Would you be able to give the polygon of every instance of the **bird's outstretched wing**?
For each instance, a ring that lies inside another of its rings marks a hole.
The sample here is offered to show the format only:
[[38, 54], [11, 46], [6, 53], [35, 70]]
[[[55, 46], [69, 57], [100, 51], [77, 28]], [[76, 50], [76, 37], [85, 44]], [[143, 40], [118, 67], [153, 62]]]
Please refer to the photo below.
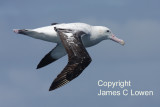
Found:
[[48, 65], [49, 64], [57, 60], [66, 55], [66, 52], [63, 46], [61, 45], [63, 44], [57, 44], [57, 46], [53, 49], [47, 54], [46, 54], [42, 60], [41, 60], [37, 66], [37, 69], [41, 68]]
[[[60, 37], [62, 43], [64, 47], [65, 48], [68, 55], [68, 63], [61, 73], [57, 76], [57, 77], [53, 82], [50, 87], [49, 91], [51, 91], [62, 86], [66, 84], [81, 74], [84, 69], [90, 64], [91, 60], [91, 59], [83, 44], [81, 39], [82, 35], [85, 35], [85, 33], [81, 31], [73, 32], [71, 31], [73, 30], [65, 29], [61, 29], [55, 28], [55, 29]], [[68, 35], [67, 33], [71, 34], [73, 35]]]

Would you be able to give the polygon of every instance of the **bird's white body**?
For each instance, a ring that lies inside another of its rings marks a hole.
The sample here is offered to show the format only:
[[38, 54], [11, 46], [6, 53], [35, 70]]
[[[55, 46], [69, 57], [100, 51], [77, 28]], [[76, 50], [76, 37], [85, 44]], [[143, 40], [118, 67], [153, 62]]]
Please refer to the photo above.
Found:
[[[82, 23], [64, 23], [60, 24], [56, 24], [48, 26], [38, 28], [34, 29], [14, 29], [14, 32], [19, 34], [23, 34], [34, 38], [39, 39], [50, 42], [57, 43], [57, 46], [52, 50], [51, 54], [50, 54], [52, 58], [57, 59], [61, 58], [61, 57], [66, 55], [67, 54], [62, 43], [60, 38], [58, 34], [55, 30], [54, 28], [70, 30], [76, 32], [81, 31], [85, 33], [86, 34], [82, 36], [82, 40], [84, 47], [90, 47], [95, 45], [102, 41], [102, 40], [109, 39], [119, 43], [122, 45], [124, 45], [124, 41], [120, 39], [113, 35], [109, 28], [102, 26], [92, 26], [88, 24]], [[67, 33], [67, 36], [69, 36], [69, 34], [74, 35], [71, 33]]]
[[67, 24], [56, 24], [48, 26], [35, 29], [14, 29], [14, 32], [18, 34], [23, 34], [34, 38], [39, 39], [50, 42], [57, 43], [56, 47], [53, 49], [47, 54], [44, 57], [37, 66], [37, 69], [41, 68], [59, 59], [67, 54], [68, 54], [69, 60], [67, 65], [66, 66], [53, 82], [49, 90], [50, 91], [60, 87], [66, 84], [75, 78], [82, 73], [83, 70], [90, 64], [91, 60], [91, 59], [88, 53], [85, 48], [85, 47], [89, 47], [97, 44], [103, 40], [108, 39], [112, 40], [121, 44], [122, 45], [124, 45], [124, 41], [120, 39], [113, 35], [111, 31], [106, 27], [102, 26], [93, 26], [83, 23], [69, 23]]
[[83, 36], [82, 39], [83, 43], [85, 47], [89, 47], [95, 45], [105, 39], [106, 39], [104, 35], [103, 36], [103, 32], [99, 29], [96, 28], [106, 29], [107, 30], [108, 28], [101, 26], [93, 26], [83, 23], [69, 23], [67, 24], [63, 23], [65, 24], [60, 24], [52, 25], [44, 27], [38, 28], [32, 30], [30, 30], [35, 32], [31, 33], [33, 32], [27, 34], [28, 36], [39, 39], [44, 40], [49, 42], [53, 42], [56, 43], [61, 44], [61, 41], [58, 35], [57, 36], [57, 32], [54, 29], [54, 27], [64, 29], [71, 29], [77, 31], [82, 31], [86, 33], [88, 35]]

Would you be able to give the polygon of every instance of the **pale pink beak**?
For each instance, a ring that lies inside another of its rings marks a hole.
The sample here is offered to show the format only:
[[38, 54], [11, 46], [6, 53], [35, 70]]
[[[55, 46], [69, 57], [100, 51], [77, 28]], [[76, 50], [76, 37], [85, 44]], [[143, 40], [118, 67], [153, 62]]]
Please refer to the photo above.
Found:
[[122, 39], [117, 38], [116, 36], [112, 34], [112, 35], [109, 39], [118, 43], [122, 45], [126, 44], [125, 43]]

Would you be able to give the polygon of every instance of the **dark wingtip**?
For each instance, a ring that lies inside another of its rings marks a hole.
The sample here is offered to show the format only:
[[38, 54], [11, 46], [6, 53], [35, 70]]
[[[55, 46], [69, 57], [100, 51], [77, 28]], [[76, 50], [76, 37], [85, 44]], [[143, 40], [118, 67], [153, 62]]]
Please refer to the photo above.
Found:
[[51, 87], [49, 90], [50, 91], [52, 91]]
[[45, 64], [41, 61], [37, 66], [36, 70], [37, 69], [39, 69], [47, 65]]
[[39, 69], [43, 67], [39, 65], [38, 64], [36, 69]]
[[53, 82], [50, 87], [49, 90], [50, 91], [52, 91], [60, 87], [56, 87], [55, 83]]
[[49, 91], [53, 91], [55, 89], [51, 86], [49, 89]]
[[38, 64], [36, 69], [39, 69], [57, 60], [57, 59], [52, 58], [50, 55], [50, 53], [48, 54], [41, 60], [39, 64]]

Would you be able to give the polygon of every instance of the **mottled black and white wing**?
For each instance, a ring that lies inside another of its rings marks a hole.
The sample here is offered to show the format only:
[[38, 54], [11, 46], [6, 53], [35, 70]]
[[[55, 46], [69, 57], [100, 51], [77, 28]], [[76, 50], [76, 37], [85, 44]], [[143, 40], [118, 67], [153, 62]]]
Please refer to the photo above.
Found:
[[[90, 64], [91, 60], [91, 59], [83, 44], [81, 39], [82, 35], [85, 35], [85, 33], [81, 31], [77, 31], [76, 33], [68, 33], [72, 31], [70, 30], [60, 29], [56, 29], [55, 27], [55, 29], [60, 37], [61, 40], [63, 44], [64, 48], [65, 48], [68, 55], [68, 64], [66, 66], [53, 82], [50, 87], [49, 91], [51, 91], [62, 86], [66, 84], [72, 80], [74, 79], [81, 74], [84, 69]], [[71, 34], [73, 35], [68, 35], [67, 33]]]

